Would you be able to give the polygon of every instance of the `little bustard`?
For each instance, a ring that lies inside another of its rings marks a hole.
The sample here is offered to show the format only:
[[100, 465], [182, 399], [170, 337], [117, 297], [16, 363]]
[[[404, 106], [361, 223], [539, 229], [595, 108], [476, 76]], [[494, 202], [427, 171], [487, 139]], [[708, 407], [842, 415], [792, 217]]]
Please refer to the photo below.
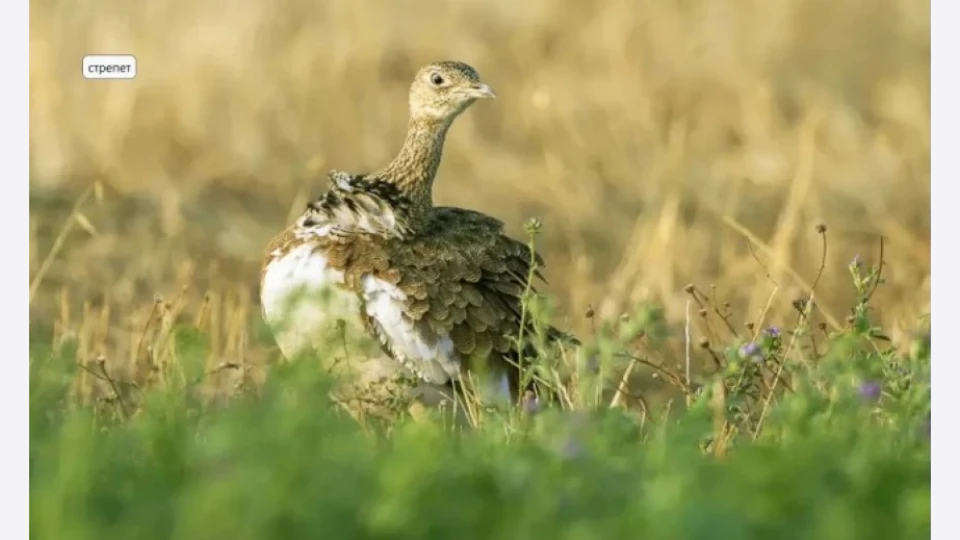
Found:
[[[396, 157], [382, 169], [366, 175], [331, 171], [328, 192], [308, 204], [303, 216], [269, 243], [261, 276], [261, 300], [264, 318], [272, 328], [283, 355], [290, 358], [310, 348], [317, 333], [344, 309], [357, 311], [365, 329], [378, 340], [385, 353], [429, 385], [456, 385], [465, 373], [485, 372], [481, 397], [492, 389], [502, 398], [516, 400], [521, 389], [517, 365], [524, 356], [517, 351], [522, 316], [521, 300], [531, 274], [531, 263], [541, 265], [543, 260], [523, 243], [503, 235], [503, 222], [472, 210], [433, 206], [432, 189], [447, 133], [455, 118], [477, 100], [495, 98], [492, 88], [481, 81], [475, 69], [461, 62], [446, 61], [429, 64], [418, 71], [409, 91], [409, 124], [405, 142]], [[311, 294], [294, 297], [294, 293], [318, 293], [326, 290], [326, 303], [321, 303]], [[554, 341], [568, 336], [550, 327], [547, 334]]]

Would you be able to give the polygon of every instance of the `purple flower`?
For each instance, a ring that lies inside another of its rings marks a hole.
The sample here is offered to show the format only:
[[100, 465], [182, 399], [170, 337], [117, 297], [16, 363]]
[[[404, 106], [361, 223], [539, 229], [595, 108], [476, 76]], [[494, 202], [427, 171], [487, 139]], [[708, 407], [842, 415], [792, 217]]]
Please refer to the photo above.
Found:
[[749, 358], [754, 362], [758, 362], [762, 360], [762, 352], [760, 347], [756, 342], [751, 342], [742, 346], [739, 351], [740, 358]]
[[776, 339], [780, 337], [781, 333], [780, 329], [776, 326], [772, 326], [768, 328], [764, 332], [768, 337]]
[[863, 400], [868, 401], [875, 401], [879, 399], [881, 395], [881, 386], [877, 382], [871, 381], [866, 381], [861, 384], [858, 389], [858, 393]]
[[856, 269], [862, 268], [863, 264], [862, 257], [858, 254], [856, 254], [850, 264], [851, 267], [858, 268]]

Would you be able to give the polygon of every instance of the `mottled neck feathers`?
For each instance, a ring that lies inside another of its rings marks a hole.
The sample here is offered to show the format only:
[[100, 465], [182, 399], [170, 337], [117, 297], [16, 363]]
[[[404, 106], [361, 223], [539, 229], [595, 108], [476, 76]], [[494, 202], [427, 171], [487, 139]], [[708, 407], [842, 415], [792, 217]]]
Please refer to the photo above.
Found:
[[297, 224], [301, 235], [334, 236], [344, 237], [355, 234], [369, 234], [386, 238], [406, 238], [426, 221], [428, 213], [433, 206], [432, 187], [441, 159], [444, 142], [449, 122], [414, 118], [410, 122], [405, 141], [397, 155], [388, 165], [376, 172], [363, 175], [354, 175], [341, 171], [330, 171], [331, 190], [309, 203], [306, 211]]
[[329, 176], [332, 186], [325, 194], [309, 203], [306, 211], [297, 222], [298, 236], [320, 236], [343, 237], [360, 234], [364, 234], [387, 238], [403, 238], [412, 234], [412, 213], [413, 204], [410, 198], [404, 194], [396, 184], [372, 176], [354, 175], [340, 171], [330, 171]]
[[413, 117], [410, 121], [404, 143], [397, 155], [386, 167], [371, 175], [393, 184], [414, 203], [418, 210], [425, 210], [432, 207], [432, 187], [442, 156], [445, 139], [449, 126], [449, 122], [437, 120], [421, 119]]

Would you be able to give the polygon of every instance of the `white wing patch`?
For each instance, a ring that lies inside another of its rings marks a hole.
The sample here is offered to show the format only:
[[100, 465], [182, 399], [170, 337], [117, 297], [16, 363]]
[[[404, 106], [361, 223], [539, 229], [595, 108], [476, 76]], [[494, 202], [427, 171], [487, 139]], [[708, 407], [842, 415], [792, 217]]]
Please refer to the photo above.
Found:
[[[374, 319], [387, 339], [394, 354], [404, 360], [407, 368], [429, 384], [439, 385], [461, 380], [461, 360], [450, 337], [445, 335], [437, 336], [430, 335], [404, 314], [402, 302], [407, 298], [401, 289], [367, 274], [362, 282], [367, 315]], [[507, 374], [501, 373], [487, 380], [477, 381], [479, 398], [485, 404], [509, 404], [512, 398]]]
[[363, 279], [363, 295], [366, 306], [366, 313], [375, 320], [388, 340], [396, 355], [401, 357], [412, 365], [408, 366], [429, 384], [445, 384], [451, 380], [458, 380], [460, 376], [460, 359], [449, 336], [429, 336], [404, 314], [402, 302], [407, 298], [399, 288], [367, 274]]
[[261, 285], [261, 304], [266, 322], [273, 328], [276, 340], [285, 357], [292, 358], [316, 346], [315, 340], [323, 336], [336, 320], [353, 318], [359, 309], [359, 300], [356, 296], [336, 286], [344, 281], [343, 273], [328, 266], [326, 258], [315, 251], [310, 243], [304, 243], [268, 263]]

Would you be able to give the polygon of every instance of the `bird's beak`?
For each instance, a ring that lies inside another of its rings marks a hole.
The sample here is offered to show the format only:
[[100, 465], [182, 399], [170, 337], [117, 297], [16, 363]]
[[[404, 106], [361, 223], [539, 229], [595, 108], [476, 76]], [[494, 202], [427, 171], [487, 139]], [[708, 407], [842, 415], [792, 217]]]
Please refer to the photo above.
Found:
[[496, 95], [491, 87], [484, 83], [474, 83], [468, 88], [467, 93], [471, 98], [478, 99], [495, 99]]

